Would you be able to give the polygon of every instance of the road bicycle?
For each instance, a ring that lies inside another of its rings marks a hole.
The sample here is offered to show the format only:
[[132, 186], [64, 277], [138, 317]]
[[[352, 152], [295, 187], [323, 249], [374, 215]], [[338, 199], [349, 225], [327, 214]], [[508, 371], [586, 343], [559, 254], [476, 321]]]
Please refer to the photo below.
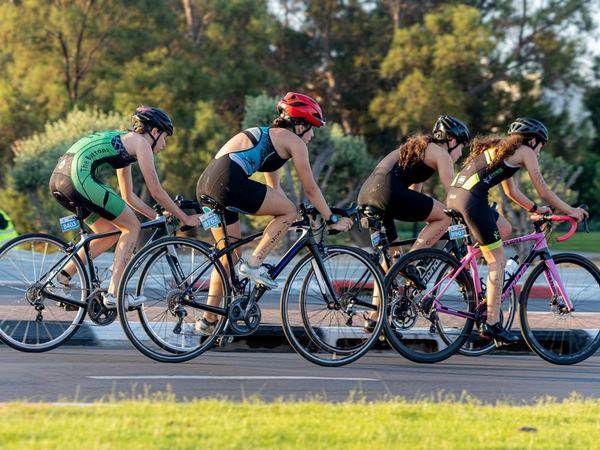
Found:
[[[44, 352], [54, 349], [69, 340], [82, 325], [86, 316], [97, 326], [107, 326], [116, 319], [116, 309], [109, 309], [104, 306], [101, 294], [106, 291], [102, 286], [102, 275], [93, 262], [90, 253], [90, 243], [95, 240], [120, 234], [120, 231], [93, 234], [84, 222], [82, 209], [73, 204], [77, 214], [61, 219], [61, 227], [63, 231], [78, 229], [79, 242], [66, 242], [60, 238], [49, 234], [37, 233], [24, 234], [9, 241], [0, 248], [0, 340], [15, 349], [26, 352]], [[158, 218], [141, 223], [142, 230], [151, 233], [148, 242], [152, 242], [163, 236], [176, 234], [177, 224], [174, 218], [161, 215], [164, 210], [158, 205], [154, 206]], [[55, 278], [70, 261], [77, 267], [68, 287], [62, 286]], [[199, 203], [192, 201], [186, 201], [176, 196], [175, 201], [181, 206], [183, 201], [187, 209], [200, 210]], [[82, 248], [85, 255], [85, 261], [77, 254]]]
[[[386, 336], [397, 351], [412, 361], [428, 363], [442, 361], [458, 351], [470, 336], [475, 326], [479, 327], [486, 320], [486, 307], [476, 261], [482, 251], [473, 243], [460, 214], [452, 210], [447, 210], [455, 223], [450, 229], [450, 238], [467, 239], [467, 253], [460, 261], [449, 253], [434, 249], [417, 250], [403, 257], [388, 273], [385, 279], [389, 305], [385, 328]], [[550, 214], [532, 216], [534, 233], [504, 241], [504, 247], [528, 242], [532, 244], [530, 251], [513, 275], [504, 282], [501, 301], [506, 302], [509, 294], [537, 260], [522, 287], [519, 298], [519, 320], [523, 337], [531, 349], [547, 361], [557, 364], [574, 364], [584, 360], [595, 353], [600, 346], [600, 271], [594, 263], [580, 255], [568, 253], [551, 255], [548, 249], [547, 238], [557, 223], [566, 222], [570, 225], [569, 231], [556, 239], [560, 242], [568, 239], [576, 232], [577, 224], [572, 217]], [[411, 265], [420, 275], [419, 287], [401, 274]], [[415, 315], [409, 331], [403, 327], [406, 314]], [[415, 332], [419, 332], [419, 339], [415, 339]]]
[[[384, 211], [372, 206], [365, 206], [358, 209], [364, 219], [362, 226], [369, 229], [371, 241], [371, 259], [380, 266], [385, 277], [386, 268], [390, 268], [394, 264], [411, 249], [417, 239], [411, 238], [389, 242], [384, 226]], [[405, 339], [412, 335], [415, 340], [420, 339], [422, 334], [421, 330], [414, 326], [418, 317], [418, 311], [410, 304], [400, 304], [396, 303], [395, 308], [405, 308], [395, 312], [395, 326], [403, 331]], [[467, 356], [481, 356], [489, 353], [497, 348], [494, 342], [480, 337], [475, 329], [457, 352]], [[510, 329], [513, 325], [518, 307], [517, 290], [513, 288], [507, 298], [502, 304], [500, 315], [504, 328]], [[438, 247], [443, 251], [451, 254], [461, 260], [467, 253], [466, 239], [450, 239], [447, 231], [439, 240]], [[479, 282], [482, 288], [482, 297], [485, 297], [487, 269], [484, 258], [480, 257], [477, 261], [478, 266]]]
[[[221, 227], [225, 238], [214, 247], [199, 241], [181, 238], [164, 238], [146, 247], [133, 258], [126, 268], [118, 292], [118, 310], [123, 329], [134, 346], [146, 356], [161, 362], [183, 362], [198, 356], [216, 344], [221, 344], [232, 336], [242, 336], [254, 333], [260, 325], [262, 315], [259, 301], [270, 289], [237, 276], [235, 266], [239, 248], [263, 236], [262, 232], [237, 240], [227, 235], [224, 217], [225, 210], [243, 212], [222, 205], [210, 197], [202, 196], [199, 200], [210, 209], [203, 218], [204, 227]], [[376, 341], [383, 327], [383, 313], [371, 334], [362, 327], [367, 315], [385, 306], [385, 298], [374, 303], [373, 289], [383, 292], [383, 276], [364, 251], [346, 246], [325, 244], [324, 239], [326, 228], [323, 222], [314, 222], [318, 215], [315, 208], [299, 205], [300, 219], [290, 226], [299, 233], [299, 237], [275, 265], [269, 265], [269, 274], [274, 281], [294, 261], [283, 286], [280, 298], [280, 312], [284, 333], [294, 350], [311, 362], [325, 366], [339, 366], [353, 362], [365, 354]], [[206, 314], [213, 315], [214, 329], [204, 333], [196, 330], [195, 323]], [[128, 306], [125, 300], [129, 294], [148, 299], [134, 309]], [[347, 209], [331, 208], [335, 214], [348, 217], [357, 216], [355, 206]], [[209, 285], [221, 286], [221, 293], [209, 297]], [[224, 269], [222, 261], [227, 261], [229, 270]]]

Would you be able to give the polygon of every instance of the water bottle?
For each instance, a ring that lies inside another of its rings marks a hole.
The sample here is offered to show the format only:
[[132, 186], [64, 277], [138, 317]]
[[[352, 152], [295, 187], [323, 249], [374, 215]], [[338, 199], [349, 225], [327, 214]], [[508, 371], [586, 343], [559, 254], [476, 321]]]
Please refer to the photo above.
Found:
[[519, 256], [515, 256], [510, 258], [509, 258], [505, 267], [504, 273], [504, 277], [505, 281], [509, 279], [518, 270], [519, 266], [518, 261], [517, 263], [518, 257]]

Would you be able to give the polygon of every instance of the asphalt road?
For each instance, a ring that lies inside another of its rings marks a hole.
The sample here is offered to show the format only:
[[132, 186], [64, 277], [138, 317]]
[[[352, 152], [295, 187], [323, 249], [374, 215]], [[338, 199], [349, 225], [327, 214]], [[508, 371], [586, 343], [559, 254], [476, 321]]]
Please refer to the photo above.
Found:
[[154, 362], [131, 350], [76, 347], [64, 347], [45, 354], [24, 354], [2, 346], [0, 352], [0, 402], [15, 400], [88, 402], [112, 395], [126, 397], [147, 392], [163, 392], [170, 390], [180, 399], [204, 397], [225, 397], [238, 400], [257, 395], [266, 400], [317, 397], [330, 401], [340, 401], [359, 395], [371, 400], [392, 396], [402, 396], [410, 399], [450, 394], [458, 396], [465, 392], [485, 402], [501, 400], [522, 403], [549, 396], [561, 399], [575, 392], [588, 397], [600, 398], [600, 355], [575, 366], [553, 366], [532, 355], [494, 355], [475, 358], [457, 356], [437, 365], [419, 365], [408, 361], [391, 352], [373, 352], [354, 364], [340, 368], [324, 368], [312, 365], [293, 353], [233, 352], [210, 352], [191, 362], [175, 365]]

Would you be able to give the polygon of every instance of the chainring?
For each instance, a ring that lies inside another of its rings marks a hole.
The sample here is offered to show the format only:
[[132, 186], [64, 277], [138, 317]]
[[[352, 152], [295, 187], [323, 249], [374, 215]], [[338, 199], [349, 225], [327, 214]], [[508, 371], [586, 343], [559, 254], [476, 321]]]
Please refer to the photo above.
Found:
[[239, 298], [233, 301], [229, 306], [228, 323], [229, 328], [236, 334], [242, 335], [251, 334], [257, 330], [261, 321], [261, 312], [260, 308], [256, 303], [252, 306], [249, 312], [245, 315], [245, 310], [249, 299], [245, 298]]
[[102, 296], [98, 293], [92, 297], [89, 301], [88, 306], [88, 315], [91, 320], [98, 325], [103, 326], [109, 325], [114, 322], [117, 317], [117, 309], [110, 309], [105, 306], [102, 299]]

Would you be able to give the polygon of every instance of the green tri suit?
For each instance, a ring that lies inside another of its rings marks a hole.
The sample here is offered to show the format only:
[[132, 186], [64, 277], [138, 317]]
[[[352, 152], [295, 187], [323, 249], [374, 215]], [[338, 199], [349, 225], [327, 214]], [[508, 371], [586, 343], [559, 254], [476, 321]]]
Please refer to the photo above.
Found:
[[97, 220], [99, 216], [112, 221], [122, 213], [126, 205], [123, 199], [110, 187], [102, 183], [98, 177], [99, 168], [106, 164], [115, 169], [126, 167], [136, 161], [135, 157], [129, 154], [122, 143], [121, 136], [127, 132], [121, 131], [100, 131], [84, 137], [71, 146], [60, 159], [50, 179], [50, 190], [59, 203], [75, 213], [75, 206], [81, 207], [87, 223], [91, 224]]

